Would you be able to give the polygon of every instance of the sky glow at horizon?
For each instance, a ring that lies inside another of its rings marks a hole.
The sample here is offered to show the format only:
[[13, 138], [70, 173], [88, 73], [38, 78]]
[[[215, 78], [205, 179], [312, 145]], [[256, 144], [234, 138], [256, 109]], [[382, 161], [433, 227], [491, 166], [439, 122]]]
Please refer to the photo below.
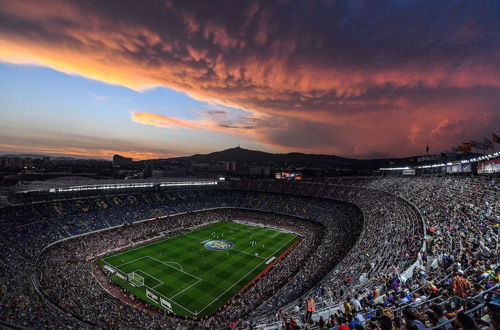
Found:
[[429, 142], [431, 153], [443, 152], [463, 142], [500, 132], [500, 1], [465, 2], [403, 1], [390, 2], [338, 1], [299, 2], [295, 1], [151, 1], [144, 4], [133, 1], [0, 1], [0, 152], [39, 153], [109, 159], [116, 153], [139, 159], [179, 156], [208, 152], [238, 146], [272, 152], [292, 152], [323, 153], [349, 157], [402, 157], [425, 153], [425, 145]]

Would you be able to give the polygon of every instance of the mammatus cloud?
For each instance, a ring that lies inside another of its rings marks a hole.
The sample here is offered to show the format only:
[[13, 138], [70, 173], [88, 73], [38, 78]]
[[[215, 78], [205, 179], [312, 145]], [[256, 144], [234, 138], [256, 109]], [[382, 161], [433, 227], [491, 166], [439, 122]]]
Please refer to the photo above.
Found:
[[132, 119], [138, 123], [164, 127], [214, 131], [238, 135], [284, 150], [297, 150], [311, 152], [331, 152], [351, 156], [365, 156], [374, 152], [383, 152], [399, 156], [422, 152], [427, 141], [435, 151], [443, 151], [467, 139], [480, 138], [497, 129], [500, 121], [500, 41], [496, 32], [500, 29], [500, 15], [493, 2], [446, 2], [424, 1], [383, 3], [379, 2], [329, 1], [308, 2], [252, 1], [150, 1], [147, 6], [135, 2], [97, 1], [74, 2], [58, 0], [42, 2], [0, 0], [0, 59], [14, 63], [37, 63], [65, 72], [139, 89], [164, 86], [183, 91], [198, 99], [243, 109], [253, 114], [248, 120], [224, 122], [222, 113], [205, 114], [198, 120], [187, 120], [142, 112], [132, 113]]

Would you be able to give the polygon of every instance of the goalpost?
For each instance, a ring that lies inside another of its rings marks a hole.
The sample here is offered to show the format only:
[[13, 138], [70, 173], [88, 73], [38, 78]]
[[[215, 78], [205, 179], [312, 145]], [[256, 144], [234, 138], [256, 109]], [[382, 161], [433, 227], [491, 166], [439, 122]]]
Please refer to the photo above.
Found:
[[140, 286], [144, 286], [144, 277], [143, 277], [135, 272], [133, 272], [128, 274], [128, 279], [129, 281], [132, 285], [140, 287]]

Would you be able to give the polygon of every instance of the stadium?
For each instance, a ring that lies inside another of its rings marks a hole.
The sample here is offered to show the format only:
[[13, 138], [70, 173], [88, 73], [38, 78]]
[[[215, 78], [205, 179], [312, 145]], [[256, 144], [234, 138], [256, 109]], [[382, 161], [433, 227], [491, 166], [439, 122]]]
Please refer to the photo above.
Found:
[[[168, 182], [151, 181], [111, 183], [104, 185], [79, 183], [25, 190], [17, 194], [18, 203], [2, 207], [2, 304], [1, 317], [3, 325], [16, 328], [92, 327], [113, 328], [172, 328], [180, 326], [207, 328], [229, 327], [265, 329], [279, 328], [284, 324], [297, 327], [309, 324], [320, 328], [343, 319], [368, 326], [383, 322], [383, 315], [390, 315], [395, 324], [409, 322], [423, 309], [432, 306], [438, 311], [450, 313], [463, 309], [478, 317], [483, 313], [498, 285], [498, 251], [499, 191], [487, 178], [462, 176], [381, 176], [377, 177], [351, 177], [304, 181], [248, 180], [229, 181], [199, 180]], [[315, 310], [307, 316], [308, 301], [313, 298]]]
[[500, 0], [477, 1], [257, 0], [84, 0], [0, 0], [0, 329], [84, 329], [421, 330], [500, 330]]

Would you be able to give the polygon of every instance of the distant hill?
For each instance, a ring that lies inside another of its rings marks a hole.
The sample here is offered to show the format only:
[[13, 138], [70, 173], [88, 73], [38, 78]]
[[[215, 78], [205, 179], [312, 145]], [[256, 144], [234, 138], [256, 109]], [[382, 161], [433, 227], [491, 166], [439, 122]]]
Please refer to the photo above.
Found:
[[[294, 152], [290, 153], [272, 153], [236, 147], [206, 154], [196, 154], [188, 156], [164, 159], [159, 159], [143, 160], [164, 163], [169, 163], [173, 161], [182, 162], [212, 163], [219, 161], [235, 161], [242, 165], [250, 165], [254, 164], [275, 166], [284, 168], [291, 167], [297, 168], [304, 167], [311, 169], [316, 168], [366, 169], [377, 169], [381, 167], [389, 166], [389, 161], [393, 161], [396, 166], [399, 164], [408, 163], [408, 158], [394, 159], [357, 159], [341, 157], [333, 155], [317, 154], [310, 154]], [[56, 155], [24, 154], [7, 153], [2, 155], [0, 151], [0, 157], [40, 158], [49, 156], [51, 160], [65, 161], [102, 160], [102, 159]]]
[[191, 156], [172, 158], [167, 160], [171, 160], [191, 162], [208, 163], [216, 161], [234, 161], [249, 164], [256, 163], [260, 164], [273, 163], [283, 166], [307, 167], [311, 168], [318, 167], [361, 168], [374, 169], [379, 167], [388, 165], [388, 159], [363, 160], [341, 157], [333, 155], [297, 153], [270, 153], [259, 151], [244, 149], [239, 147], [235, 147], [221, 151], [205, 154], [196, 154]]
[[4, 154], [0, 152], [0, 157], [11, 157], [30, 158], [34, 158], [32, 159], [47, 157], [47, 155], [35, 154], [26, 154], [18, 153], [20, 154], [14, 153], [8, 153]]
[[4, 153], [0, 152], [0, 157], [10, 157], [8, 158], [14, 157], [25, 158], [40, 159], [44, 157], [48, 157], [52, 160], [105, 160], [103, 159], [97, 158], [83, 157], [85, 156], [80, 157], [74, 156], [54, 155], [46, 154], [41, 154], [19, 153]]

